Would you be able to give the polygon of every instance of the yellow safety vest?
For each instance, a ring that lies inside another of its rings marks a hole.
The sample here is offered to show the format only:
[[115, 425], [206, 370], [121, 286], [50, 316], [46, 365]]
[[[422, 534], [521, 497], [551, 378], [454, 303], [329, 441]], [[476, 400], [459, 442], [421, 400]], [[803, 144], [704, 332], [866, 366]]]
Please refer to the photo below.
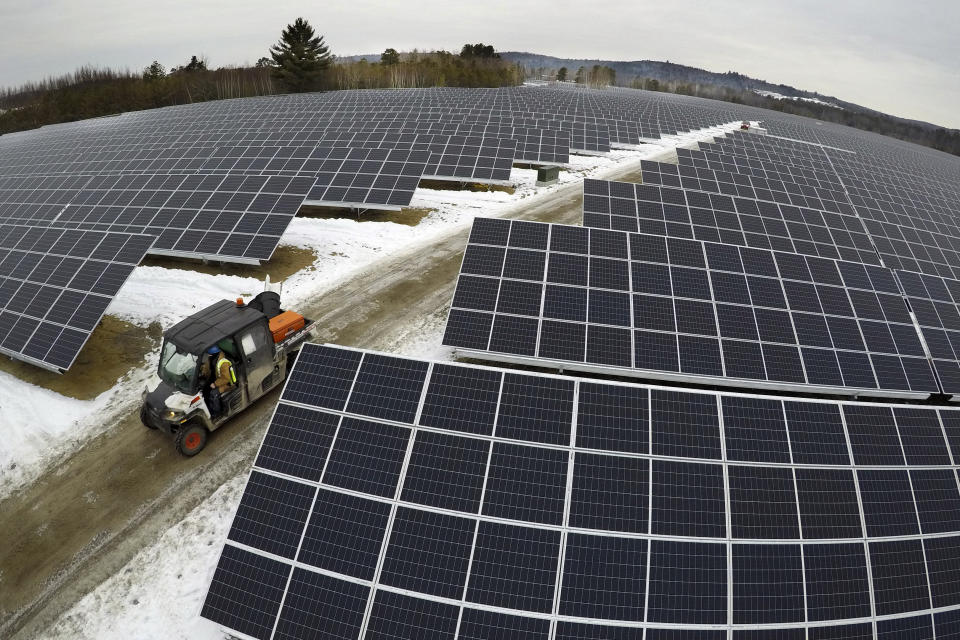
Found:
[[219, 377], [222, 363], [228, 364], [229, 368], [229, 372], [231, 384], [235, 385], [237, 382], [237, 380], [235, 372], [231, 362], [227, 358], [223, 356], [221, 351], [221, 355], [217, 362], [216, 371], [217, 369], [217, 376]]

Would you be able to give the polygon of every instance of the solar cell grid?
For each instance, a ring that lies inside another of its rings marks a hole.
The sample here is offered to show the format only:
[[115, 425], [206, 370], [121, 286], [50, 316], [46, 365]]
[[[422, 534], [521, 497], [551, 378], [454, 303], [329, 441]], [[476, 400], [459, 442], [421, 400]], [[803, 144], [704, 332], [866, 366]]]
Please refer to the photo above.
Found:
[[804, 616], [803, 594], [804, 582], [800, 547], [795, 545], [761, 545], [733, 544], [733, 623], [738, 624], [787, 623], [803, 621]]
[[320, 489], [307, 527], [305, 531], [297, 559], [303, 563], [349, 576], [368, 580], [372, 579], [387, 526], [390, 508], [389, 504], [325, 489]]
[[[356, 583], [340, 580], [311, 571], [295, 568], [291, 577], [284, 602], [283, 611], [278, 620], [273, 638], [290, 639], [308, 637], [323, 639], [343, 637], [358, 637], [368, 596], [368, 587]], [[325, 602], [325, 610], [322, 615], [316, 610], [315, 602]]]
[[376, 639], [389, 640], [415, 640], [427, 637], [441, 639], [454, 638], [458, 614], [458, 609], [448, 604], [408, 596], [380, 589], [376, 591], [372, 610], [364, 637], [370, 640]]
[[490, 446], [486, 441], [439, 433], [420, 431], [416, 437], [405, 479], [402, 495], [403, 500], [439, 508], [474, 513], [479, 512], [482, 489], [487, 470]]
[[650, 567], [648, 611], [647, 620], [656, 623], [674, 623], [725, 624], [727, 620], [727, 552], [726, 545], [657, 540], [651, 540], [650, 545]]
[[799, 539], [798, 509], [793, 476], [791, 469], [731, 465], [728, 469], [730, 500], [730, 511], [733, 537], [755, 539]]
[[858, 538], [863, 536], [857, 487], [853, 473], [847, 469], [816, 469], [796, 468], [795, 473], [797, 494], [802, 533], [804, 539], [823, 539]]
[[592, 529], [646, 533], [649, 507], [649, 464], [647, 460], [628, 457], [578, 453], [575, 459], [569, 522], [570, 526]]
[[201, 612], [202, 616], [224, 626], [261, 640], [266, 640], [270, 637], [284, 594], [291, 568], [281, 562], [234, 547], [225, 545]]
[[[510, 637], [525, 630], [538, 635], [553, 622], [570, 637], [603, 637], [636, 629], [609, 626], [611, 621], [649, 626], [680, 625], [671, 632], [700, 634], [686, 625], [734, 625], [738, 636], [750, 631], [744, 625], [775, 625], [763, 631], [776, 637], [796, 631], [798, 623], [830, 623], [809, 632], [815, 637], [857, 637], [860, 622], [871, 615], [868, 585], [874, 584], [878, 615], [911, 617], [930, 608], [925, 567], [929, 567], [934, 607], [960, 606], [951, 575], [959, 556], [955, 540], [958, 493], [954, 468], [928, 453], [909, 464], [903, 456], [892, 468], [883, 456], [854, 466], [845, 444], [845, 427], [855, 433], [859, 425], [886, 424], [882, 432], [915, 432], [922, 452], [932, 435], [917, 427], [950, 422], [953, 409], [792, 400], [673, 390], [527, 374], [509, 374], [523, 379], [512, 402], [527, 395], [526, 407], [547, 401], [565, 406], [566, 442], [544, 443], [537, 428], [516, 439], [492, 432], [464, 433], [459, 424], [415, 427], [413, 443], [387, 449], [376, 444], [403, 427], [348, 414], [341, 420], [362, 428], [362, 437], [345, 434], [364, 446], [344, 457], [354, 444], [341, 445], [342, 424], [324, 466], [366, 467], [365, 478], [381, 478], [402, 450], [397, 493], [384, 494], [379, 480], [345, 490], [334, 481], [286, 480], [255, 471], [233, 530], [261, 532], [294, 517], [304, 532], [287, 603], [268, 614], [293, 629], [325, 629], [339, 619], [385, 633], [390, 619], [405, 633], [444, 633], [449, 620], [478, 637]], [[465, 395], [454, 381], [499, 393], [500, 371], [438, 362], [428, 366], [420, 395], [443, 407]], [[751, 421], [776, 425], [778, 450], [807, 451], [808, 459], [739, 461], [736, 449], [720, 442]], [[319, 495], [308, 519], [289, 509], [277, 517], [243, 516], [254, 499], [284, 505], [283, 492], [260, 490], [264, 482], [292, 483]], [[350, 372], [372, 355], [347, 349], [307, 345], [300, 363], [315, 379], [336, 378], [344, 367]], [[606, 447], [604, 438], [579, 440], [580, 420], [625, 434], [626, 447]], [[335, 577], [373, 581], [384, 601], [364, 614], [357, 601], [368, 592], [367, 583], [348, 587]], [[658, 430], [712, 443], [705, 449], [662, 448]], [[334, 416], [348, 407], [376, 413], [377, 407], [343, 398], [334, 409], [309, 409]], [[270, 431], [289, 434], [289, 410], [307, 408], [285, 402]], [[336, 608], [318, 607], [317, 593], [335, 593]], [[371, 385], [389, 394], [396, 381], [384, 376]], [[823, 432], [826, 456], [806, 444]], [[889, 514], [910, 511], [913, 525], [899, 530], [907, 520]], [[727, 538], [727, 485], [732, 529]], [[244, 553], [263, 547], [254, 538]], [[860, 495], [867, 523], [860, 523]], [[447, 379], [432, 387], [436, 372]], [[323, 358], [331, 373], [316, 365]], [[231, 628], [247, 623], [231, 618]]]
[[564, 498], [567, 481], [568, 454], [563, 451], [514, 444], [494, 443], [484, 495], [483, 514], [489, 516], [529, 522], [558, 525], [563, 522]]
[[402, 508], [398, 510], [393, 525], [380, 577], [382, 583], [434, 596], [457, 599], [463, 591], [466, 578], [476, 522], [469, 519], [413, 509]]
[[589, 618], [641, 622], [644, 618], [645, 575], [647, 558], [647, 541], [642, 539], [570, 534], [566, 541], [566, 554], [563, 571], [563, 581], [559, 610], [562, 615]]
[[869, 549], [872, 579], [877, 615], [884, 615], [924, 609], [930, 606], [928, 587], [923, 555], [923, 548], [920, 540], [894, 540], [896, 541], [869, 542]]
[[280, 556], [292, 559], [295, 555], [316, 493], [315, 489], [303, 484], [254, 471], [251, 475], [228, 536], [230, 540]]

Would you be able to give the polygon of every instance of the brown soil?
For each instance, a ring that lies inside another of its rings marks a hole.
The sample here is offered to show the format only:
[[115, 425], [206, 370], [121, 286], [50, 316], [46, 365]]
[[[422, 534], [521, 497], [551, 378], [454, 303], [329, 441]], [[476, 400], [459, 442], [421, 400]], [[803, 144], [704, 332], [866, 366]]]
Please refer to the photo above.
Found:
[[480, 192], [504, 192], [512, 195], [515, 191], [514, 187], [506, 185], [498, 185], [468, 182], [461, 182], [442, 180], [421, 180], [419, 186], [423, 188], [437, 190], [463, 191]]
[[400, 211], [368, 210], [360, 213], [353, 209], [341, 208], [302, 207], [298, 215], [302, 217], [320, 219], [350, 219], [359, 222], [391, 222], [407, 226], [417, 226], [427, 215], [436, 210], [428, 208], [405, 208]]
[[140, 265], [186, 270], [212, 275], [223, 274], [256, 278], [262, 280], [269, 274], [273, 282], [281, 281], [311, 265], [317, 260], [317, 254], [310, 249], [288, 246], [279, 246], [269, 261], [258, 265], [252, 265], [194, 260], [179, 257], [147, 256]]
[[83, 400], [91, 399], [115, 385], [119, 379], [132, 369], [142, 366], [145, 356], [157, 346], [162, 336], [161, 326], [156, 322], [146, 329], [106, 314], [68, 372], [61, 375], [16, 360], [0, 359], [0, 370], [11, 374], [22, 380], [72, 398]]

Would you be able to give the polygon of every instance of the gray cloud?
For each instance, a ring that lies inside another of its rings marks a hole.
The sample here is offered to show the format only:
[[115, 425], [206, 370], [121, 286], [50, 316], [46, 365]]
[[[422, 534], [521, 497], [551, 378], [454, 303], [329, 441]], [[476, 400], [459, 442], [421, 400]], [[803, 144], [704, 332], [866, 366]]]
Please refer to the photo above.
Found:
[[565, 57], [620, 59], [664, 59], [718, 71], [734, 70], [770, 81], [835, 96], [898, 115], [960, 128], [960, 74], [955, 65], [960, 56], [960, 41], [955, 32], [960, 20], [960, 3], [950, 1], [832, 0], [748, 1], [728, 0], [626, 1], [588, 2], [565, 0], [460, 2], [417, 0], [401, 3], [360, 0], [320, 4], [303, 0], [283, 0], [265, 3], [260, 0], [157, 0], [148, 3], [125, 0], [44, 0], [24, 4], [8, 0], [0, 5], [0, 85], [10, 85], [70, 71], [83, 63], [140, 69], [156, 58], [167, 66], [184, 63], [192, 54], [205, 54], [214, 66], [251, 62], [264, 55], [284, 25], [301, 15], [311, 21], [337, 54], [375, 53], [391, 46], [398, 49], [457, 49], [465, 42], [487, 41], [502, 50], [523, 50]]

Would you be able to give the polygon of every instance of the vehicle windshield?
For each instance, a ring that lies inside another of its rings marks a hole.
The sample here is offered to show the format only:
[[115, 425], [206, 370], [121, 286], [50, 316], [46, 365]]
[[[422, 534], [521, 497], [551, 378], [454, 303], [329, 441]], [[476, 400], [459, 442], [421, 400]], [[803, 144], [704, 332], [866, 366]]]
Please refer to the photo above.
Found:
[[171, 342], [167, 341], [164, 344], [160, 360], [159, 375], [162, 380], [184, 393], [189, 394], [195, 392], [195, 378], [198, 357], [179, 348]]

